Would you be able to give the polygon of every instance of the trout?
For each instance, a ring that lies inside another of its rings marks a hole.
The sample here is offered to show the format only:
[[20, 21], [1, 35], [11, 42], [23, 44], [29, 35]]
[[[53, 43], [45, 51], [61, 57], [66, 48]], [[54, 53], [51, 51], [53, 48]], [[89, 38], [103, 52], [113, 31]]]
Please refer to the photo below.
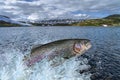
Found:
[[74, 56], [78, 56], [76, 55], [80, 56], [81, 55], [90, 48], [91, 48], [91, 45], [90, 40], [86, 39], [65, 39], [63, 40], [59, 40], [45, 44], [38, 46], [32, 49], [31, 48], [31, 53], [29, 55], [25, 57], [24, 61], [27, 66], [30, 66], [36, 63], [37, 62], [41, 61], [42, 59], [47, 58], [50, 60], [58, 56], [58, 57], [62, 57], [63, 58], [68, 59]]

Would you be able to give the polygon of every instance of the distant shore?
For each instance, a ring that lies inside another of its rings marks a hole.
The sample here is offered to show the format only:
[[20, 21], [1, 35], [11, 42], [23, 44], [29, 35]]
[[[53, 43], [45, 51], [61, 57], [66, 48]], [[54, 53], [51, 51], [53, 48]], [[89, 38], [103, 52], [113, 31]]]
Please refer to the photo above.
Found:
[[79, 20], [66, 19], [60, 20], [59, 19], [57, 20], [58, 19], [52, 20], [46, 20], [39, 22], [27, 22], [29, 23], [22, 22], [22, 24], [13, 23], [9, 22], [1, 21], [0, 19], [0, 27], [18, 27], [25, 26], [29, 27], [40, 26], [79, 26], [83, 27], [88, 26], [96, 26], [96, 27], [100, 26], [107, 27], [111, 27], [118, 26], [119, 28], [120, 24], [120, 14], [113, 14], [115, 15], [111, 15], [104, 18], [97, 19], [93, 19]]

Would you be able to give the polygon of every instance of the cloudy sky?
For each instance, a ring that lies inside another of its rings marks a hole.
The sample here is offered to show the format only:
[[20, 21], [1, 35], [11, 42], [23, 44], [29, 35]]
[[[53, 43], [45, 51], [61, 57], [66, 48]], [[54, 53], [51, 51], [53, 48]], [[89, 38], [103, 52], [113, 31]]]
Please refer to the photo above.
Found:
[[91, 18], [103, 17], [112, 14], [119, 14], [120, 12], [120, 0], [0, 0], [0, 15], [4, 15], [16, 20], [37, 20], [46, 19], [63, 18]]

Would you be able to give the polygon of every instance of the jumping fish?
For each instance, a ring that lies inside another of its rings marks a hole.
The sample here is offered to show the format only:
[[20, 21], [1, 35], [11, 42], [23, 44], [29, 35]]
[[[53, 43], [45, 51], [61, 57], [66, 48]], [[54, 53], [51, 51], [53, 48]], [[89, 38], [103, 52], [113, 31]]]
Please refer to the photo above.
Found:
[[65, 39], [63, 40], [59, 40], [45, 44], [38, 46], [32, 49], [30, 54], [29, 55], [25, 57], [24, 61], [27, 66], [30, 66], [37, 62], [38, 62], [44, 58], [48, 58], [50, 60], [58, 56], [64, 58], [68, 59], [72, 57], [77, 55], [81, 55], [90, 48], [91, 48], [91, 45], [90, 40], [86, 39]]

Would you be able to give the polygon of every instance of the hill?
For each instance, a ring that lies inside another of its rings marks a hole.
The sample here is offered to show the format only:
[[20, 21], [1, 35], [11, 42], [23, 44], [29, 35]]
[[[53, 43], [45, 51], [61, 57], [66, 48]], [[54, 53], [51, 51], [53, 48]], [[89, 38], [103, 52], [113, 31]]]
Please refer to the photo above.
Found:
[[10, 27], [25, 26], [120, 26], [120, 14], [113, 14], [115, 15], [110, 15], [106, 17], [98, 19], [92, 19], [82, 20], [78, 19], [80, 20], [75, 19], [77, 20], [73, 19], [60, 19], [46, 20], [39, 21], [29, 22], [19, 21], [19, 22], [11, 20], [10, 18], [6, 16], [0, 15], [0, 27]]
[[15, 26], [19, 26], [21, 25], [17, 22], [12, 20], [8, 17], [6, 16], [0, 15], [0, 27], [10, 27]]
[[116, 15], [111, 15], [104, 18], [98, 19], [92, 19], [81, 21], [83, 22], [75, 23], [71, 24], [71, 26], [105, 26], [103, 25], [112, 26], [120, 26], [120, 14], [114, 14]]

